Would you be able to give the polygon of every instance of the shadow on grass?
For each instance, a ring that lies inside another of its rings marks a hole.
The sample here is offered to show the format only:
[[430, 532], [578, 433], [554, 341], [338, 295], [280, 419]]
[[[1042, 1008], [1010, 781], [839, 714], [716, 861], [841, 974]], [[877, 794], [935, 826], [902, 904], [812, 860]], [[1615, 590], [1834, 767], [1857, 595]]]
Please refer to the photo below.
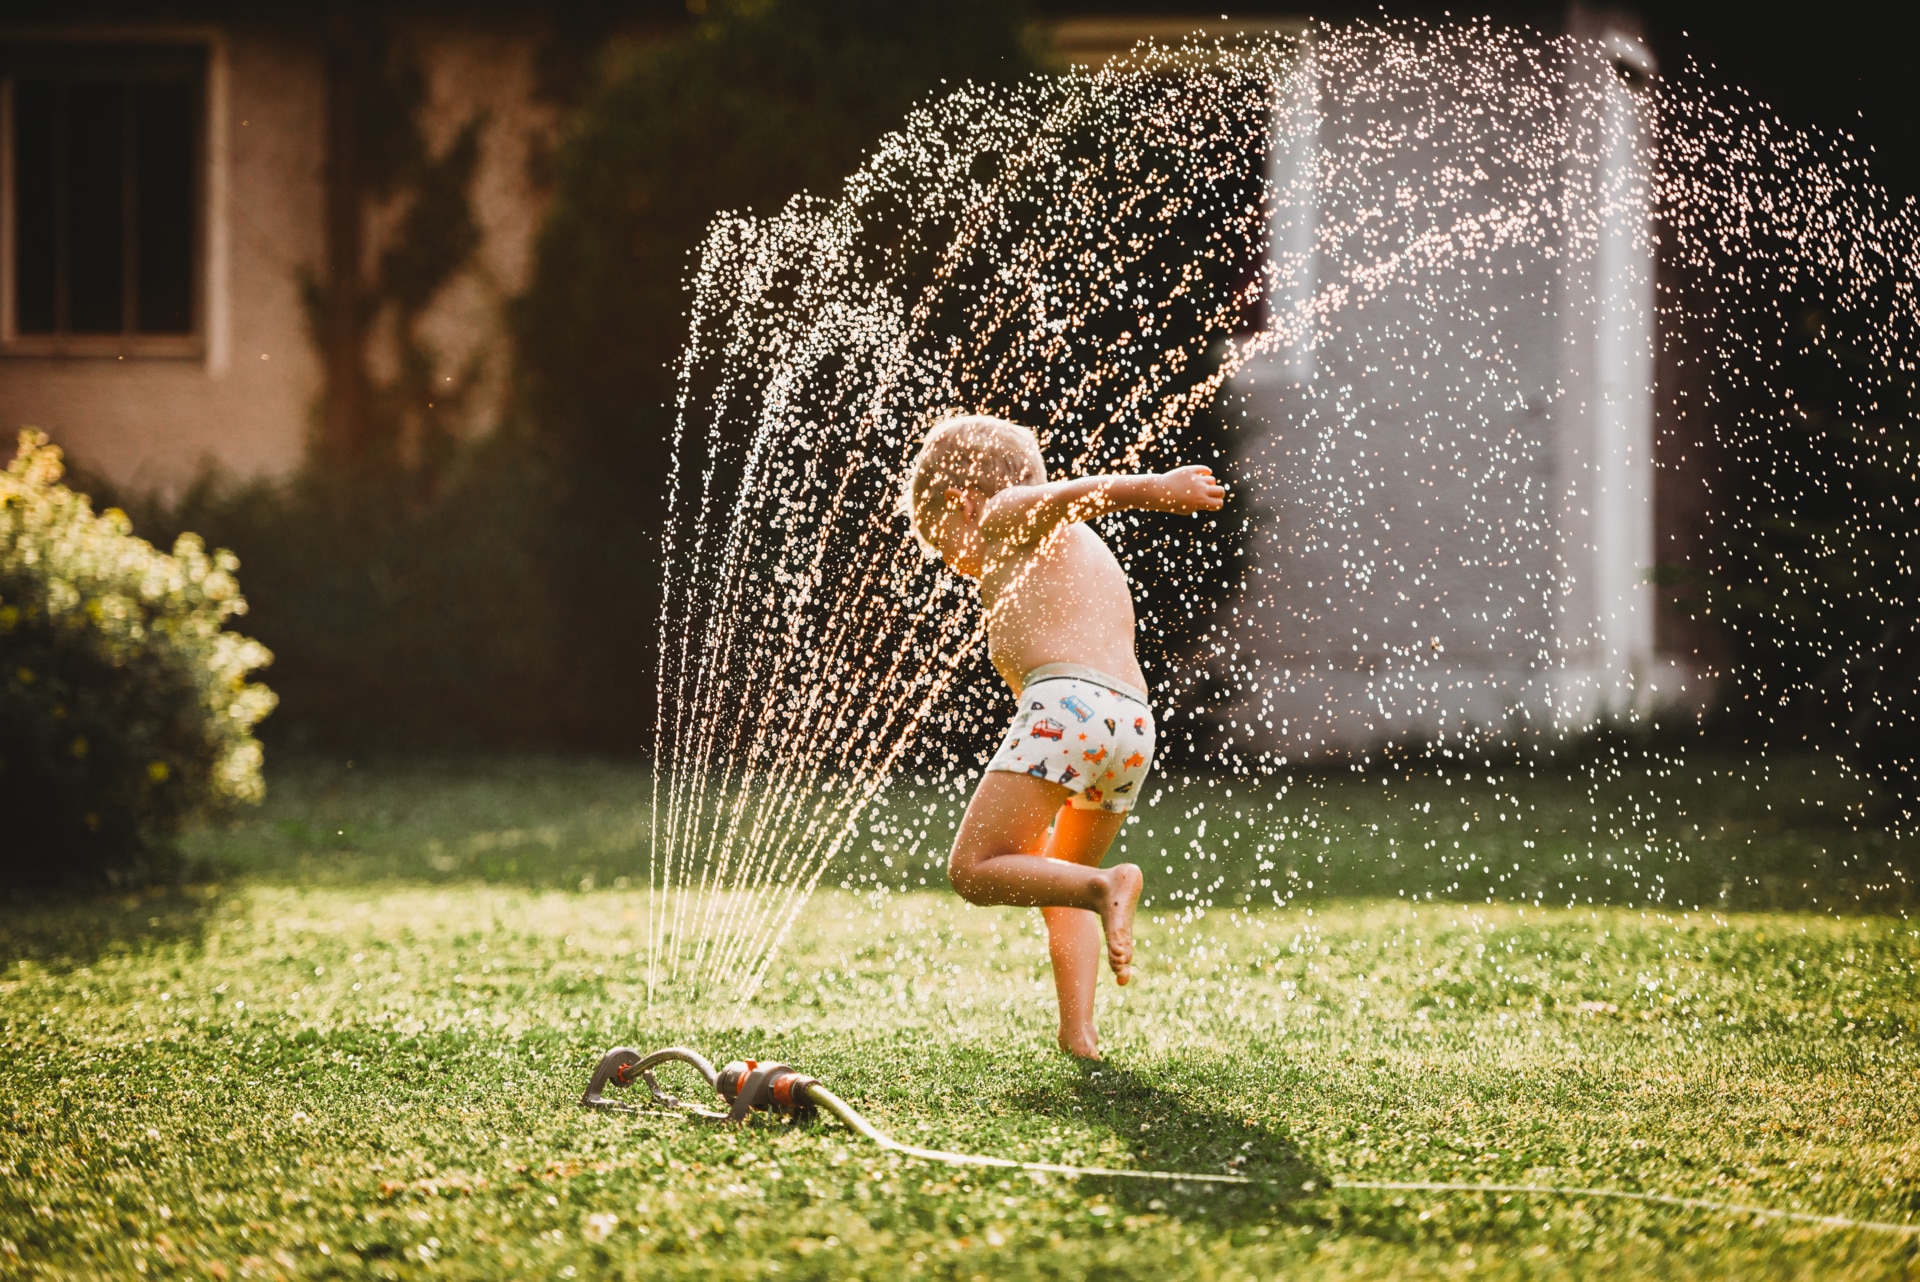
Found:
[[107, 956], [140, 953], [157, 946], [185, 943], [190, 950], [198, 948], [221, 891], [215, 886], [162, 887], [130, 893], [49, 892], [13, 895], [0, 905], [0, 975], [25, 961], [56, 971], [91, 965]]
[[[1207, 1219], [1226, 1226], [1285, 1218], [1317, 1219], [1314, 1188], [1325, 1189], [1330, 1179], [1289, 1137], [1236, 1112], [1195, 1105], [1184, 1090], [1167, 1089], [1145, 1074], [1107, 1062], [1078, 1064], [1074, 1072], [1011, 1094], [1008, 1103], [1044, 1115], [1074, 1114], [1078, 1120], [1109, 1129], [1136, 1168], [1247, 1176], [1263, 1182], [1255, 1186], [1115, 1179], [1105, 1180], [1113, 1199], [1132, 1213], [1159, 1213]], [[1195, 1084], [1194, 1094], [1215, 1097], [1233, 1094], [1234, 1083]], [[1122, 1165], [1114, 1160], [1081, 1159], [1082, 1165]]]

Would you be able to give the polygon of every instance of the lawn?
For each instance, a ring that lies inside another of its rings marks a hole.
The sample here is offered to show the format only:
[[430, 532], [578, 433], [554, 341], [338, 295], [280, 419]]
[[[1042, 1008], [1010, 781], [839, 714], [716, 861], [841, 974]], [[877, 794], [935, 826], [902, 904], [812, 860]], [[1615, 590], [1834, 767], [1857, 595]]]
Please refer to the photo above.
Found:
[[[1604, 1185], [1886, 1221], [1920, 1222], [1920, 928], [1895, 905], [1855, 909], [1910, 851], [1828, 817], [1861, 801], [1810, 763], [1773, 768], [1761, 790], [1709, 787], [1737, 763], [1700, 763], [1699, 783], [1593, 801], [1632, 772], [1514, 779], [1301, 779], [1287, 793], [1176, 782], [1136, 823], [1135, 853], [1171, 850], [1143, 935], [1141, 984], [1104, 993], [1108, 1064], [1081, 1067], [1053, 1052], [1045, 953], [1031, 913], [974, 909], [919, 881], [949, 819], [951, 798], [903, 791], [868, 819], [858, 857], [812, 903], [754, 1002], [646, 1000], [646, 776], [618, 765], [523, 761], [283, 769], [266, 809], [193, 835], [209, 878], [180, 891], [0, 908], [0, 1275], [194, 1277], [960, 1277], [1741, 1276], [1904, 1277], [1920, 1275], [1920, 1239], [1582, 1198], [1337, 1190], [1340, 1179]], [[602, 1049], [681, 1042], [720, 1058], [775, 1055], [817, 1075], [902, 1140], [1050, 1162], [1255, 1173], [1274, 1183], [1248, 1190], [960, 1171], [880, 1154], [837, 1126], [718, 1128], [657, 1115], [588, 1113], [574, 1102]], [[1628, 883], [1572, 907], [1546, 892], [1590, 864]], [[1792, 895], [1796, 868], [1803, 913], [1736, 911], [1720, 901]], [[1593, 838], [1611, 826], [1663, 855], [1639, 864]], [[1207, 878], [1176, 855], [1209, 818]], [[1710, 869], [1686, 883], [1653, 869]]]

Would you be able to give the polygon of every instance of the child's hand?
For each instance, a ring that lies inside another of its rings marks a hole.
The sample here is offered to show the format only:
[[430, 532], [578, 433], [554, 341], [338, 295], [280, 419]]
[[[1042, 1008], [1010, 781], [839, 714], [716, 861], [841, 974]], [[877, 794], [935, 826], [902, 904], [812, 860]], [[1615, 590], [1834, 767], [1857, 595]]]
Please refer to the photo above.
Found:
[[1225, 486], [1213, 476], [1210, 467], [1203, 465], [1189, 465], [1156, 476], [1162, 499], [1161, 510], [1177, 514], [1188, 514], [1204, 511], [1216, 511], [1222, 508], [1226, 493]]

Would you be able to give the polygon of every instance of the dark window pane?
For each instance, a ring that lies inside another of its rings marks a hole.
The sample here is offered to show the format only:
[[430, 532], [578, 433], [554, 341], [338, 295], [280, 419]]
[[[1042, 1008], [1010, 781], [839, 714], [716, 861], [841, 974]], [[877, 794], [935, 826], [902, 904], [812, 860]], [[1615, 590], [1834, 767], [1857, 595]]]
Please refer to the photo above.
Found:
[[75, 334], [123, 332], [123, 152], [125, 89], [123, 85], [76, 82], [67, 85], [66, 154], [68, 174], [68, 330]]
[[57, 89], [51, 83], [24, 81], [16, 84], [14, 100], [15, 228], [15, 327], [21, 334], [51, 334], [56, 328], [57, 183], [56, 136]]
[[137, 329], [144, 333], [188, 333], [192, 327], [192, 269], [194, 233], [193, 146], [193, 101], [188, 85], [144, 85], [134, 89], [134, 130], [136, 151], [137, 231]]

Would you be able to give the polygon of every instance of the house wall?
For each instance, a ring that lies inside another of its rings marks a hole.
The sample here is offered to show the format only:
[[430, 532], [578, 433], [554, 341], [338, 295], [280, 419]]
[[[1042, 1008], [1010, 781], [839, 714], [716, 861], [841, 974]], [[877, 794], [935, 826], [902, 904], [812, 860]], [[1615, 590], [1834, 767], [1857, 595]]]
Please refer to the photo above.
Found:
[[[302, 284], [325, 269], [326, 84], [320, 41], [299, 27], [232, 24], [217, 28], [121, 27], [32, 32], [35, 39], [197, 41], [208, 49], [202, 349], [196, 356], [39, 356], [0, 351], [0, 429], [34, 426], [48, 432], [83, 469], [129, 489], [176, 492], [211, 462], [235, 477], [286, 473], [299, 465], [322, 389], [322, 366], [307, 327]], [[422, 124], [431, 147], [443, 148], [474, 113], [485, 112], [481, 156], [469, 197], [484, 238], [475, 258], [435, 299], [418, 326], [447, 377], [474, 370], [476, 386], [460, 408], [459, 431], [479, 431], [497, 420], [508, 369], [502, 331], [502, 306], [526, 281], [546, 193], [530, 176], [530, 155], [549, 141], [555, 114], [536, 94], [533, 31], [453, 26], [410, 32], [429, 89]], [[363, 248], [371, 266], [402, 209], [371, 209]], [[376, 324], [367, 349], [375, 377], [392, 346]]]
[[210, 31], [115, 28], [97, 37], [202, 42], [208, 48], [203, 253], [203, 352], [196, 356], [38, 356], [0, 353], [0, 427], [35, 426], [49, 433], [81, 465], [125, 487], [170, 490], [183, 485], [208, 458], [241, 475], [287, 470], [299, 457], [309, 408], [318, 389], [319, 368], [304, 332], [298, 272], [315, 261], [321, 243], [323, 88], [319, 59], [310, 44], [247, 28]]
[[[1629, 32], [1574, 13], [1577, 34], [1598, 41], [1559, 66], [1563, 86], [1554, 109], [1516, 127], [1573, 137], [1555, 191], [1535, 193], [1571, 214], [1538, 245], [1483, 250], [1430, 276], [1400, 278], [1360, 306], [1343, 306], [1297, 342], [1245, 367], [1232, 387], [1250, 425], [1237, 464], [1252, 511], [1247, 591], [1228, 607], [1239, 650], [1225, 684], [1238, 694], [1219, 714], [1221, 739], [1240, 749], [1298, 757], [1367, 751], [1390, 741], [1562, 733], [1704, 697], [1695, 669], [1655, 650], [1654, 598], [1647, 576], [1655, 557], [1653, 232], [1648, 194], [1647, 107], [1613, 62], [1647, 57]], [[1272, 244], [1286, 263], [1283, 311], [1346, 283], [1304, 225], [1331, 230], [1341, 251], [1368, 262], [1368, 224], [1402, 184], [1438, 172], [1458, 157], [1425, 153], [1412, 139], [1447, 136], [1417, 83], [1344, 97], [1310, 78], [1277, 104], [1273, 183], [1281, 192]], [[1309, 156], [1322, 147], [1334, 155], [1391, 157], [1363, 176], [1314, 193]], [[1488, 217], [1504, 153], [1490, 146], [1473, 159], [1493, 176], [1446, 201], [1447, 218]]]
[[[434, 358], [441, 384], [469, 385], [449, 421], [444, 404], [435, 405], [436, 423], [468, 436], [497, 425], [509, 389], [510, 347], [505, 328], [507, 304], [529, 281], [537, 238], [549, 196], [540, 156], [553, 146], [559, 123], [558, 110], [539, 95], [534, 60], [544, 33], [533, 27], [422, 25], [403, 32], [402, 40], [417, 53], [428, 85], [420, 124], [429, 150], [441, 154], [471, 120], [481, 120], [479, 161], [467, 196], [482, 237], [472, 260], [440, 292], [417, 323], [417, 334]], [[369, 275], [405, 207], [404, 195], [373, 214], [362, 271]], [[377, 381], [392, 378], [396, 344], [377, 325], [369, 347], [370, 372]]]

